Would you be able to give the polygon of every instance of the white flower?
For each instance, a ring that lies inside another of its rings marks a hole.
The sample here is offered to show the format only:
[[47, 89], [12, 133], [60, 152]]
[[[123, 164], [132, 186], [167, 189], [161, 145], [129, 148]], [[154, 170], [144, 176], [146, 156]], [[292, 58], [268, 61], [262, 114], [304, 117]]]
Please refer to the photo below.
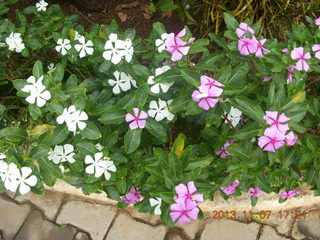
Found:
[[25, 86], [20, 90], [24, 92], [30, 93], [30, 97], [29, 95], [26, 99], [26, 101], [33, 105], [36, 101], [37, 106], [40, 107], [44, 106], [49, 99], [51, 99], [51, 95], [49, 91], [44, 89], [46, 89], [46, 87], [42, 84], [43, 76], [42, 76], [36, 81], [34, 76], [30, 76], [27, 80], [28, 83], [31, 83], [31, 85], [29, 84]]
[[0, 175], [2, 182], [3, 182], [6, 189], [11, 191], [14, 192], [16, 191], [19, 184], [17, 180], [18, 175], [20, 174], [17, 165], [14, 163], [10, 163], [9, 166], [6, 162], [2, 161], [0, 163]]
[[165, 118], [167, 118], [170, 122], [174, 117], [174, 115], [168, 111], [168, 107], [167, 106], [173, 101], [171, 100], [167, 102], [160, 99], [159, 98], [158, 103], [155, 101], [151, 101], [149, 105], [150, 110], [149, 108], [148, 114], [150, 117], [155, 118], [156, 121], [161, 121]]
[[131, 62], [133, 54], [133, 50], [134, 52], [131, 39], [126, 39], [125, 42], [125, 59], [127, 62]]
[[171, 68], [168, 66], [162, 66], [164, 67], [157, 68], [155, 71], [155, 76], [149, 76], [148, 80], [147, 81], [148, 84], [153, 85], [150, 89], [151, 92], [155, 94], [161, 93], [160, 92], [160, 88], [165, 94], [173, 84], [174, 83], [156, 83], [153, 79], [157, 76], [169, 70]]
[[64, 146], [60, 146], [60, 145], [55, 146], [54, 151], [50, 151], [48, 154], [48, 159], [53, 161], [56, 164], [60, 164], [58, 163], [69, 161], [67, 162], [74, 163], [75, 161], [75, 159], [73, 157], [75, 153], [74, 154], [74, 149], [73, 145], [69, 144], [65, 144]]
[[[239, 109], [235, 108], [232, 105], [229, 113], [227, 116], [228, 119], [234, 127], [238, 124], [241, 118], [242, 113]], [[227, 123], [227, 121], [224, 122]]]
[[48, 66], [48, 72], [47, 73], [49, 74], [53, 72], [56, 68], [54, 64], [55, 63], [50, 63]]
[[156, 39], [155, 43], [156, 44], [154, 45], [158, 47], [158, 52], [160, 53], [166, 48], [166, 44], [165, 43], [169, 36], [170, 37], [174, 36], [174, 34], [173, 33], [167, 34], [168, 33], [164, 33], [161, 35], [161, 39]]
[[149, 200], [151, 207], [152, 207], [156, 206], [154, 210], [154, 214], [157, 215], [161, 215], [161, 208], [160, 208], [162, 203], [162, 199], [160, 198], [150, 198]]
[[17, 181], [19, 186], [19, 193], [22, 195], [27, 193], [32, 189], [29, 187], [32, 187], [36, 185], [37, 183], [37, 177], [34, 175], [30, 176], [32, 172], [31, 168], [27, 167], [22, 167], [21, 170], [21, 175], [19, 171], [19, 173], [17, 177]]
[[104, 50], [103, 56], [105, 59], [110, 61], [110, 59], [113, 64], [117, 64], [121, 61], [122, 57], [126, 55], [126, 46], [124, 41], [122, 40], [118, 40], [118, 35], [113, 33], [109, 35], [109, 40], [107, 40], [104, 47], [105, 51]]
[[102, 151], [104, 147], [99, 143], [98, 143], [94, 146], [98, 149], [96, 150]]
[[40, 2], [36, 4], [37, 11], [46, 11], [46, 7], [48, 6], [48, 3], [43, 0], [40, 1]]
[[73, 105], [68, 108], [69, 109], [65, 108], [63, 112], [60, 116], [58, 116], [56, 120], [58, 124], [63, 124], [65, 121], [67, 125], [69, 131], [74, 132], [76, 132], [77, 128], [77, 127], [81, 130], [82, 130], [86, 127], [86, 123], [82, 121], [88, 120], [88, 116], [84, 111], [76, 110], [75, 106]]
[[109, 172], [108, 171], [116, 172], [116, 168], [113, 162], [114, 161], [104, 160], [103, 159], [103, 153], [101, 152], [95, 153], [94, 158], [94, 160], [90, 155], [86, 155], [85, 159], [85, 163], [90, 165], [86, 167], [85, 171], [89, 174], [93, 174], [94, 173], [96, 178], [98, 178], [102, 176], [104, 173], [106, 181], [107, 180], [109, 180], [111, 176]]
[[91, 40], [89, 40], [86, 42], [84, 37], [82, 35], [78, 41], [81, 43], [75, 45], [75, 49], [79, 52], [80, 52], [79, 56], [81, 57], [79, 58], [82, 58], [86, 56], [86, 54], [91, 55], [93, 54], [94, 49], [92, 48], [93, 46], [93, 44]]
[[7, 45], [9, 46], [9, 50], [12, 51], [16, 51], [18, 53], [22, 52], [22, 51], [25, 47], [24, 43], [22, 43], [21, 33], [13, 33], [13, 32], [8, 36], [10, 37], [7, 37], [5, 41], [6, 41]]
[[6, 155], [2, 153], [0, 153], [0, 159], [5, 159], [6, 157]]
[[118, 94], [120, 93], [120, 89], [123, 91], [127, 91], [131, 89], [131, 84], [135, 87], [137, 87], [135, 79], [134, 81], [131, 76], [123, 72], [121, 72], [115, 71], [113, 75], [115, 76], [116, 80], [110, 79], [108, 81], [109, 85], [114, 86], [113, 88], [113, 92], [114, 94]]
[[63, 56], [67, 54], [68, 50], [70, 50], [71, 49], [70, 40], [66, 39], [58, 39], [57, 44], [58, 44], [55, 48], [57, 52], [60, 52]]
[[83, 36], [81, 35], [80, 35], [78, 31], [75, 31], [74, 41], [78, 40]]

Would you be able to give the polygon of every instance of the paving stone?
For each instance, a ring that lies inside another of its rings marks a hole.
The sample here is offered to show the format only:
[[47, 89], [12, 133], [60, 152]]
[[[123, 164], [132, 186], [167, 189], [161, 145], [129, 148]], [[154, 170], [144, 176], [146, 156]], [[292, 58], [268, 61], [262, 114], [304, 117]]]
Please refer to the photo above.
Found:
[[56, 214], [60, 206], [63, 199], [63, 194], [50, 191], [44, 191], [46, 192], [42, 195], [38, 195], [30, 192], [24, 195], [22, 195], [15, 197], [15, 193], [8, 193], [9, 196], [13, 198], [20, 203], [26, 203], [29, 201], [31, 202], [39, 208], [40, 208], [46, 217], [51, 220], [54, 220]]
[[177, 224], [176, 226], [184, 230], [184, 231], [189, 238], [194, 239], [196, 235], [197, 232], [204, 227], [205, 223], [205, 221], [200, 220], [196, 220], [185, 224]]
[[272, 228], [273, 227], [267, 226], [265, 225], [262, 230], [262, 232], [260, 236], [259, 240], [290, 240], [290, 238], [287, 238], [277, 235], [276, 231]]
[[74, 240], [90, 240], [89, 236], [87, 234], [83, 232], [78, 232], [75, 237]]
[[293, 227], [292, 236], [294, 238], [298, 240], [306, 238], [309, 238], [317, 240], [320, 239], [320, 211], [315, 211], [306, 215], [305, 219], [297, 219]]
[[148, 223], [149, 224], [154, 225], [160, 222], [160, 217], [157, 215], [152, 215], [148, 213], [142, 213], [138, 211], [139, 210], [135, 208], [130, 206], [131, 207], [129, 207], [122, 211], [123, 212], [127, 211], [133, 218], [136, 218]]
[[185, 238], [177, 233], [173, 232], [171, 233], [167, 233], [166, 237], [164, 238], [167, 240], [185, 240]]
[[229, 220], [210, 220], [206, 225], [200, 239], [203, 240], [231, 240], [235, 239], [252, 240], [256, 240], [256, 237], [258, 233], [260, 225], [256, 223], [253, 223], [247, 224], [235, 221]]
[[163, 225], [155, 227], [136, 221], [132, 219], [125, 214], [120, 214], [115, 220], [115, 221], [108, 234], [106, 240], [137, 240], [135, 239], [144, 240], [163, 240], [166, 232], [166, 228]]
[[106, 205], [89, 203], [87, 202], [73, 200], [67, 202], [62, 208], [60, 213], [57, 219], [57, 224], [71, 224], [82, 229], [90, 234], [93, 240], [102, 240], [118, 209]]
[[49, 221], [45, 220], [42, 215], [40, 211], [34, 209], [26, 220], [19, 232], [15, 240], [56, 240], [60, 239], [67, 240], [72, 240], [76, 232], [76, 228], [68, 227], [63, 229]]
[[30, 211], [31, 207], [25, 204], [21, 205], [17, 204], [0, 198], [0, 211], [1, 215], [0, 220], [0, 230], [2, 230], [2, 234], [3, 236], [6, 240], [10, 240], [14, 238], [14, 236], [18, 231], [21, 225], [22, 225]]

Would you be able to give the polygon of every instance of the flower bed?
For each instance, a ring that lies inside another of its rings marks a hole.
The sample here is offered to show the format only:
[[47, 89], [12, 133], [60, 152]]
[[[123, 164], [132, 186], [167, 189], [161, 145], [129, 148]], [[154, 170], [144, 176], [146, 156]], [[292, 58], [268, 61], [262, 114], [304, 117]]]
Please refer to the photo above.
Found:
[[[319, 19], [306, 18], [310, 25], [293, 26], [293, 31], [287, 33], [289, 40], [283, 43], [273, 39], [265, 39], [259, 35], [259, 25], [250, 25], [249, 21], [240, 24], [229, 14], [225, 13], [225, 22], [228, 28], [223, 37], [210, 33], [210, 39], [195, 39], [187, 26], [178, 33], [166, 33], [165, 27], [159, 23], [155, 23], [149, 38], [139, 39], [132, 28], [122, 33], [115, 21], [105, 26], [93, 25], [89, 32], [85, 32], [82, 26], [76, 24], [77, 15], [64, 16], [58, 6], [41, 1], [36, 5], [16, 12], [16, 25], [6, 18], [0, 20], [1, 54], [4, 60], [1, 64], [1, 93], [0, 152], [0, 190], [23, 194], [31, 191], [40, 195], [44, 190], [44, 184], [52, 187], [59, 178], [83, 191], [86, 195], [105, 192], [109, 198], [117, 201], [120, 208], [133, 205], [143, 212], [161, 215], [161, 219], [170, 227], [176, 222], [185, 223], [204, 216], [200, 207], [204, 200], [213, 200], [215, 192], [220, 192], [226, 200], [231, 195], [239, 196], [243, 192], [255, 207], [259, 198], [271, 193], [277, 194], [280, 203], [300, 194], [302, 184], [308, 183], [317, 196], [320, 188], [319, 163], [319, 61]], [[215, 44], [220, 48], [212, 53], [206, 47]], [[0, 12], [4, 13], [9, 9], [3, 5]], [[17, 1], [9, 0], [6, 5]]]

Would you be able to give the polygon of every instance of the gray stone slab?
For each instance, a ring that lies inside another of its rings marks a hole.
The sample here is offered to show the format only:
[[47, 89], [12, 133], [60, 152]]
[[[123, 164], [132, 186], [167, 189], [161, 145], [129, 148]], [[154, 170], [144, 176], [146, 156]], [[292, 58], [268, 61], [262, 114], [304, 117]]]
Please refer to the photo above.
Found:
[[301, 216], [301, 219], [297, 219], [294, 225], [292, 233], [293, 238], [297, 239], [298, 240], [306, 238], [317, 239], [315, 240], [320, 239], [320, 211], [314, 211], [310, 213], [309, 213], [304, 216]]
[[89, 236], [85, 233], [83, 232], [78, 232], [73, 240], [90, 240]]
[[259, 240], [290, 240], [290, 238], [286, 238], [278, 235], [274, 229], [272, 227], [268, 226], [265, 225], [262, 230], [262, 232], [260, 236]]

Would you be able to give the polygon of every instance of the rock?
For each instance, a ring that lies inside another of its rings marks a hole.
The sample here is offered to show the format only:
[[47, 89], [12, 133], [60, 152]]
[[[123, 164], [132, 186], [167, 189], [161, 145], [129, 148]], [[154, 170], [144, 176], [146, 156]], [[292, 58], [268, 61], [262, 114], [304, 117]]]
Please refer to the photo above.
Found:
[[169, 234], [168, 232], [165, 238], [167, 240], [185, 240], [185, 238], [177, 233], [175, 232], [170, 232]]
[[78, 232], [74, 239], [72, 240], [90, 240], [89, 236], [85, 233], [81, 232]]
[[5, 200], [1, 198], [0, 199], [0, 211], [1, 215], [0, 220], [0, 230], [2, 230], [2, 234], [4, 239], [9, 240], [13, 239], [15, 235], [18, 231], [21, 225], [22, 225], [30, 211], [30, 206], [29, 206], [25, 204], [19, 205], [10, 201]]
[[106, 238], [106, 240], [113, 240], [117, 239], [134, 240], [138, 239], [141, 240], [163, 240], [166, 232], [166, 228], [163, 225], [155, 227], [136, 221], [130, 218], [128, 215], [124, 214], [120, 214], [115, 220], [115, 221]]
[[158, 215], [152, 215], [148, 213], [144, 213], [137, 211], [139, 210], [131, 206], [128, 206], [124, 211], [122, 210], [120, 211], [124, 212], [128, 212], [132, 217], [140, 220], [144, 222], [147, 222], [148, 224], [155, 225], [161, 222], [160, 220], [160, 216]]
[[71, 224], [82, 229], [90, 234], [93, 240], [102, 240], [117, 211], [117, 209], [108, 205], [96, 204], [80, 201], [82, 200], [70, 200], [63, 206], [59, 215], [57, 218], [57, 223], [62, 224]]
[[306, 238], [319, 239], [320, 239], [320, 215], [320, 211], [314, 211], [305, 215], [305, 219], [302, 215], [301, 219], [297, 219], [294, 225], [292, 233], [293, 238], [297, 239], [298, 240]]
[[248, 224], [230, 220], [212, 220], [207, 223], [203, 232], [200, 239], [203, 240], [229, 240], [234, 239], [234, 240], [238, 239], [249, 240], [256, 240], [257, 235], [260, 227], [260, 225], [256, 223], [252, 223]]
[[72, 3], [78, 8], [83, 10], [88, 11], [96, 12], [104, 10], [104, 9], [106, 6], [106, 4], [111, 0], [73, 0]]
[[59, 239], [68, 240], [72, 240], [76, 232], [76, 228], [68, 227], [63, 229], [49, 221], [43, 219], [41, 213], [37, 210], [33, 210], [29, 216], [26, 220], [19, 232], [15, 240], [55, 240]]
[[202, 230], [205, 224], [205, 221], [200, 220], [196, 220], [185, 224], [177, 224], [176, 227], [183, 229], [183, 230], [190, 239], [194, 239], [196, 236], [197, 232], [199, 232], [201, 228]]
[[277, 235], [276, 231], [271, 227], [269, 226], [265, 225], [262, 230], [262, 232], [260, 236], [259, 240], [290, 240], [290, 238], [287, 238]]

